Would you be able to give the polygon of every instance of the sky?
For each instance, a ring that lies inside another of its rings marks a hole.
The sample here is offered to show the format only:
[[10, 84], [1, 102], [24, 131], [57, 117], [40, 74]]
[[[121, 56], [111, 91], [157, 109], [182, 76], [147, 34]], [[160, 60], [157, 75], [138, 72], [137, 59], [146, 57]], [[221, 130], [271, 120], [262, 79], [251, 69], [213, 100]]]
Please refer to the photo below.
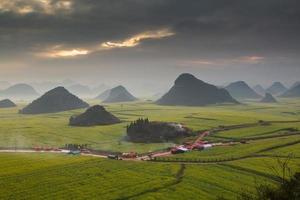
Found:
[[88, 84], [97, 84], [104, 83], [113, 85], [122, 84], [134, 90], [140, 90], [144, 88], [163, 90], [171, 85], [180, 73], [188, 72], [205, 81], [220, 85], [243, 79], [250, 84], [270, 85], [273, 81], [281, 81], [289, 85], [299, 80], [300, 74], [300, 0], [253, 0], [249, 1], [235, 0], [58, 0], [0, 0], [0, 81], [21, 82], [55, 81], [69, 79]]

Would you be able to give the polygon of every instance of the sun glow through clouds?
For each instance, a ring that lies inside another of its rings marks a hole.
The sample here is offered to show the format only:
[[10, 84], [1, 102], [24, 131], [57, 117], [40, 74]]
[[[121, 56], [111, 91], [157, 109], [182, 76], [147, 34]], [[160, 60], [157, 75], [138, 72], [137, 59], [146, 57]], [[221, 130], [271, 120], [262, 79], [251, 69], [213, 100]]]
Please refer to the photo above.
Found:
[[128, 47], [126, 48], [134, 47], [140, 44], [141, 41], [147, 39], [159, 39], [172, 36], [176, 33], [170, 31], [169, 29], [160, 29], [162, 30], [154, 31], [150, 31], [138, 34], [128, 39], [121, 41], [114, 41], [116, 42], [108, 41], [101, 44], [101, 47], [107, 49], [121, 48]]
[[51, 0], [6, 0], [0, 0], [0, 13], [3, 12], [12, 12], [20, 15], [24, 15], [32, 13], [40, 13], [48, 15], [52, 15], [58, 12], [65, 11], [71, 11], [72, 9], [73, 1], [71, 0], [59, 0], [55, 1]]
[[79, 56], [86, 55], [90, 53], [90, 51], [85, 49], [77, 49], [63, 50], [59, 50], [54, 48], [53, 50], [49, 50], [49, 51], [37, 54], [38, 56], [45, 57], [53, 58], [66, 57], [74, 57]]
[[126, 39], [122, 41], [117, 41], [113, 42], [111, 41], [103, 42], [102, 44], [94, 46], [82, 48], [64, 48], [63, 45], [57, 45], [51, 48], [46, 49], [46, 50], [41, 53], [39, 53], [35, 54], [41, 57], [56, 58], [64, 58], [73, 57], [91, 54], [92, 53], [100, 51], [116, 49], [117, 48], [130, 48], [138, 46], [143, 40], [150, 39], [159, 39], [172, 36], [176, 34], [168, 29], [161, 29], [159, 30], [153, 31], [149, 31], [145, 32], [135, 35], [128, 39]]

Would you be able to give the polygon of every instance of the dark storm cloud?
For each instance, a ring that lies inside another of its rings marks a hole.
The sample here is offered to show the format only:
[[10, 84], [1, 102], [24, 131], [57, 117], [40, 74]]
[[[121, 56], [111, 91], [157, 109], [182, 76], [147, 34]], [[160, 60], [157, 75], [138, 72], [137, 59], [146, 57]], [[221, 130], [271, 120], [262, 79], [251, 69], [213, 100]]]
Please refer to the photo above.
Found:
[[171, 27], [178, 34], [178, 38], [184, 42], [197, 44], [197, 40], [204, 42], [213, 42], [220, 43], [220, 47], [227, 48], [226, 42], [237, 45], [237, 48], [258, 47], [262, 45], [279, 46], [297, 48], [294, 44], [299, 41], [298, 36], [300, 32], [299, 17], [300, 19], [300, 2], [296, 0], [254, 0], [250, 1], [228, 0], [188, 0], [186, 1], [178, 0], [74, 0], [71, 12], [66, 12], [60, 11], [54, 14], [49, 14], [41, 12], [36, 12], [40, 9], [35, 5], [32, 13], [22, 14], [14, 12], [1, 12], [0, 17], [1, 42], [5, 43], [9, 42], [14, 47], [28, 46], [47, 43], [56, 43], [77, 44], [99, 42], [107, 40], [117, 40], [125, 38], [143, 31], [157, 29], [163, 27]]
[[[296, 69], [299, 65], [298, 55], [300, 51], [300, 0], [253, 0], [249, 1], [235, 0], [26, 0], [0, 0], [0, 58], [10, 60], [15, 57], [25, 55], [33, 69], [43, 70], [58, 67], [62, 70], [70, 64], [74, 67], [78, 65], [78, 75], [80, 70], [79, 63], [86, 66], [90, 66], [90, 70], [95, 70], [96, 66], [101, 64], [112, 68], [116, 65], [123, 65], [134, 72], [143, 66], [159, 68], [159, 63], [171, 71], [170, 65], [179, 68], [183, 66], [194, 65], [216, 71], [221, 67], [233, 67], [238, 66], [247, 68], [254, 67], [259, 73], [259, 68], [269, 69], [280, 68], [283, 64], [287, 68], [292, 69], [289, 74], [295, 74]], [[59, 54], [70, 54], [79, 55], [79, 60], [71, 61], [74, 57], [69, 60], [60, 59], [33, 63], [36, 53], [56, 49], [60, 50]], [[113, 51], [99, 51], [98, 47], [107, 41], [120, 42], [116, 45], [123, 45], [131, 48], [111, 48]], [[161, 40], [157, 35], [159, 30], [169, 30]], [[141, 37], [147, 30], [149, 35]], [[234, 74], [242, 74], [243, 70]], [[183, 68], [177, 71], [183, 71]]]

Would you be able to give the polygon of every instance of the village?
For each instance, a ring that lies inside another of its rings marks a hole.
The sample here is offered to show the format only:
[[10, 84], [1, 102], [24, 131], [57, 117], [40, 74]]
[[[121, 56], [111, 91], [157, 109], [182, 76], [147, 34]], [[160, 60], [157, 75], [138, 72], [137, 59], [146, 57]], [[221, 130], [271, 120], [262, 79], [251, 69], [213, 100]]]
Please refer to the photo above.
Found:
[[[90, 149], [88, 144], [66, 144], [62, 147], [37, 146], [30, 148], [0, 148], [0, 153], [54, 153], [65, 154], [75, 156], [77, 155], [88, 156], [117, 160], [138, 161], [157, 161], [157, 158], [166, 157], [171, 157], [177, 154], [182, 154], [193, 151], [205, 151], [211, 149], [215, 147], [224, 146], [232, 146], [240, 144], [247, 144], [249, 140], [243, 140], [223, 142], [210, 142], [205, 140], [205, 137], [210, 136], [218, 132], [231, 130], [245, 128], [260, 126], [269, 126], [274, 123], [292, 123], [299, 122], [298, 120], [292, 121], [268, 121], [260, 120], [253, 123], [248, 123], [232, 125], [225, 126], [220, 124], [218, 127], [203, 131], [199, 131], [194, 139], [186, 141], [181, 144], [175, 144], [169, 147], [162, 150], [154, 151], [141, 154], [134, 151], [126, 152], [114, 152], [92, 149], [91, 147]], [[181, 131], [188, 128], [182, 124], [178, 123], [166, 123], [177, 129], [175, 130]]]
[[[298, 120], [294, 121], [268, 121], [260, 120], [253, 123], [248, 123], [232, 125], [225, 126], [221, 125], [212, 129], [198, 132], [197, 137], [193, 140], [188, 141], [181, 144], [177, 144], [160, 151], [148, 152], [143, 154], [139, 154], [135, 151], [125, 152], [113, 152], [97, 150], [89, 148], [87, 144], [67, 144], [62, 148], [46, 147], [38, 146], [28, 149], [18, 149], [14, 148], [8, 149], [0, 149], [0, 152], [17, 152], [30, 153], [34, 152], [45, 153], [59, 153], [71, 155], [75, 155], [90, 156], [118, 160], [145, 161], [153, 161], [159, 157], [169, 157], [173, 155], [186, 153], [192, 151], [203, 151], [208, 150], [215, 147], [224, 146], [231, 146], [239, 144], [247, 144], [246, 140], [237, 141], [219, 142], [209, 142], [205, 140], [205, 136], [206, 137], [221, 131], [225, 131], [237, 129], [253, 127], [260, 126], [268, 126], [274, 123], [300, 122]], [[179, 130], [186, 128], [183, 124], [177, 123], [167, 123], [175, 127]]]
[[121, 152], [115, 153], [103, 151], [96, 150], [88, 148], [88, 144], [67, 144], [62, 148], [47, 147], [37, 146], [32, 148], [22, 149], [16, 148], [4, 149], [0, 149], [0, 152], [5, 153], [11, 153], [15, 152], [22, 153], [58, 153], [76, 156], [76, 155], [89, 156], [118, 160], [145, 161], [151, 161], [158, 157], [173, 156], [171, 155], [185, 153], [191, 151], [198, 151], [207, 150], [214, 147], [219, 146], [232, 146], [241, 142], [216, 143], [210, 143], [204, 140], [205, 137], [210, 135], [213, 131], [205, 131], [199, 133], [198, 137], [193, 141], [189, 142], [185, 142], [182, 144], [175, 145], [164, 150], [163, 151], [149, 152], [141, 155], [134, 151], [128, 152]]

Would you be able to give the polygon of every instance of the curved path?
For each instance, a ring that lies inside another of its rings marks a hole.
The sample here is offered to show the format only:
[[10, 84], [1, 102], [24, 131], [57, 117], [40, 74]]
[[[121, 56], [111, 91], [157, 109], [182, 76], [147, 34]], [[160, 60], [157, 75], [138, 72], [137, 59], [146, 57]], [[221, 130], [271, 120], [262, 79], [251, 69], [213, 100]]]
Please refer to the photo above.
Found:
[[[24, 149], [10, 149], [0, 148], [0, 153], [49, 153], [66, 154], [70, 152], [71, 151], [63, 149], [53, 150], [46, 150]], [[225, 160], [210, 162], [200, 162], [178, 161], [162, 161], [149, 160], [149, 158], [146, 154], [146, 156], [143, 156], [132, 159], [124, 159], [122, 160], [137, 161], [151, 161], [155, 162], [174, 163], [198, 164], [205, 164], [220, 163], [225, 162], [231, 160]], [[199, 134], [195, 141], [201, 140], [212, 132], [216, 132], [220, 131], [225, 128], [228, 130], [229, 129], [235, 129], [243, 127], [256, 126], [262, 125], [259, 123], [252, 123], [250, 124], [242, 124], [222, 127], [221, 130], [218, 128], [214, 128], [209, 131], [205, 131], [205, 132]], [[80, 155], [84, 156], [88, 156], [102, 158], [108, 158], [107, 155], [102, 154], [98, 153], [99, 154], [93, 153], [80, 153]], [[153, 152], [152, 157], [157, 157], [170, 156], [172, 152], [168, 151], [164, 151], [166, 152], [160, 152], [154, 153]], [[294, 120], [296, 121], [264, 121], [267, 123], [296, 123], [300, 122], [299, 120]], [[242, 157], [238, 158], [233, 159], [235, 160], [240, 160], [245, 159], [251, 157], [260, 157], [260, 155], [250, 155]], [[296, 141], [296, 143], [300, 143], [300, 141]]]

